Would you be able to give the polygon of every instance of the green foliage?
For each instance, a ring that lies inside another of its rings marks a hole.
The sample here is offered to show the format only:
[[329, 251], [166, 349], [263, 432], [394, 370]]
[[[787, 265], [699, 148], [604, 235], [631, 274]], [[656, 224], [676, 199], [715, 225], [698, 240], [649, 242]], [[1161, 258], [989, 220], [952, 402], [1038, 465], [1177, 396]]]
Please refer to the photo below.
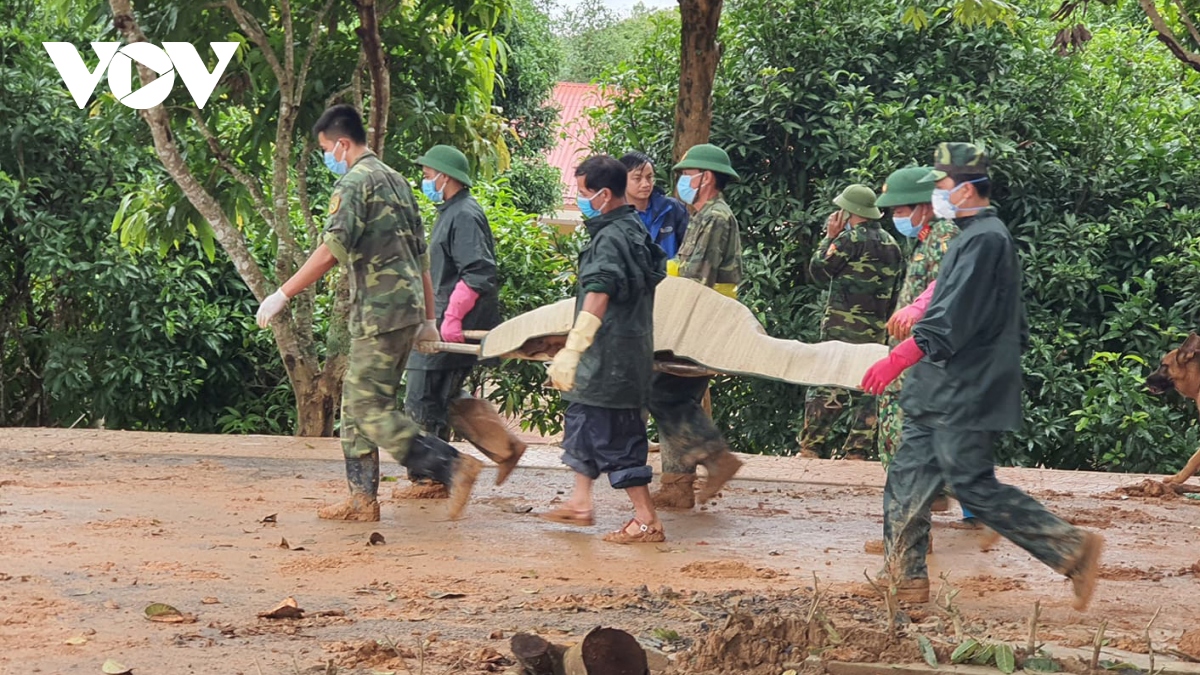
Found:
[[652, 10], [639, 3], [628, 18], [623, 18], [606, 6], [602, 0], [581, 0], [562, 5], [562, 14], [555, 23], [555, 32], [562, 37], [564, 57], [561, 79], [570, 82], [590, 82], [609, 69], [636, 56], [653, 34], [655, 17], [663, 14], [678, 16], [678, 10]]
[[510, 121], [519, 140], [512, 155], [521, 158], [537, 157], [555, 143], [554, 133], [557, 120], [557, 111], [547, 103], [562, 67], [563, 55], [562, 44], [552, 35], [549, 16], [530, 0], [516, 0], [513, 13], [497, 29], [511, 50], [502, 79], [504, 85], [495, 102]]
[[508, 185], [512, 192], [514, 204], [521, 211], [534, 214], [551, 214], [562, 205], [562, 190], [559, 171], [548, 164], [543, 156], [517, 160], [507, 175]]
[[[1092, 365], [1097, 351], [1133, 355], [1154, 364], [1200, 316], [1200, 193], [1196, 141], [1200, 136], [1195, 94], [1200, 74], [1180, 73], [1168, 56], [1155, 50], [1143, 26], [1114, 11], [1103, 16], [1088, 50], [1066, 59], [1047, 49], [1058, 27], [1046, 19], [1015, 17], [1012, 32], [1002, 22], [966, 30], [952, 21], [934, 21], [922, 32], [897, 21], [911, 4], [902, 0], [865, 4], [846, 1], [782, 4], [765, 0], [734, 0], [725, 6], [719, 39], [725, 49], [715, 81], [712, 141], [728, 149], [744, 179], [726, 192], [742, 226], [746, 279], [739, 295], [774, 336], [815, 342], [823, 292], [807, 278], [806, 265], [835, 193], [852, 180], [878, 186], [896, 167], [928, 163], [933, 146], [943, 140], [980, 141], [993, 154], [994, 200], [1020, 243], [1025, 269], [1025, 293], [1032, 326], [1032, 348], [1024, 357], [1026, 385], [1025, 427], [1007, 437], [999, 459], [1024, 465], [1127, 470], [1177, 466], [1194, 451], [1194, 410], [1179, 401], [1144, 398], [1135, 361]], [[598, 118], [605, 127], [595, 147], [609, 153], [636, 146], [659, 158], [670, 157], [678, 69], [679, 27], [666, 17], [653, 20], [654, 32], [640, 50], [601, 79], [624, 92]], [[803, 416], [801, 388], [748, 378], [719, 378], [714, 384], [714, 413], [733, 444], [745, 451], [790, 453]], [[1154, 428], [1153, 441], [1140, 432]]]

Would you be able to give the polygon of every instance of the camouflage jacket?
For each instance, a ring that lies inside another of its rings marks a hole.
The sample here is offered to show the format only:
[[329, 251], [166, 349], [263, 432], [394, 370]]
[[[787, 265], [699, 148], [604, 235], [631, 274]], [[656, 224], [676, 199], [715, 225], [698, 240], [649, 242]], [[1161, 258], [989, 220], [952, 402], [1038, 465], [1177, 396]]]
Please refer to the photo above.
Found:
[[[907, 264], [903, 282], [894, 307], [900, 308], [910, 304], [936, 279], [941, 261], [949, 246], [952, 239], [959, 234], [959, 230], [952, 220], [934, 219], [928, 230], [922, 230], [922, 237], [918, 237]], [[889, 339], [889, 344], [894, 345], [899, 342], [894, 339]]]
[[817, 284], [828, 284], [829, 294], [821, 326], [821, 340], [838, 340], [851, 343], [883, 343], [886, 337], [886, 323], [894, 307], [895, 293], [903, 266], [901, 249], [891, 235], [882, 229], [878, 221], [869, 221], [853, 226], [848, 226], [832, 241], [826, 235], [818, 244], [810, 261], [809, 272]]
[[691, 218], [683, 241], [678, 252], [680, 277], [693, 279], [709, 287], [719, 284], [738, 284], [742, 279], [742, 251], [737, 222], [730, 208], [720, 195], [708, 202]]
[[351, 296], [349, 330], [352, 338], [370, 337], [418, 324], [423, 321], [425, 312], [422, 274], [427, 265], [425, 236], [415, 201], [407, 180], [368, 151], [363, 154], [336, 184], [329, 205], [323, 241], [347, 272]]
[[593, 343], [581, 356], [577, 369], [574, 389], [561, 395], [564, 400], [603, 408], [624, 409], [640, 409], [648, 404], [654, 357], [653, 318], [656, 287], [666, 275], [665, 254], [651, 239], [633, 207], [626, 205], [583, 222], [591, 239], [581, 252], [579, 257], [576, 314], [582, 310], [585, 298], [589, 291], [608, 295], [608, 304]]

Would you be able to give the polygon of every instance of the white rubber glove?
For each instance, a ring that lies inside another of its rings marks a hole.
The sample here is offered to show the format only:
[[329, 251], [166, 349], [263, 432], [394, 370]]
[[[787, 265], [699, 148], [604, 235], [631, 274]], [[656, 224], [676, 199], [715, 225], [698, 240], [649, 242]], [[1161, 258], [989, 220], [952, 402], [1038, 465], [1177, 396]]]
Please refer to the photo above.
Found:
[[431, 343], [440, 341], [441, 337], [436, 324], [436, 320], [425, 320], [417, 334], [415, 341], [415, 347], [418, 352], [426, 354], [430, 354], [437, 353], [437, 349], [433, 347]]
[[594, 338], [601, 325], [601, 319], [587, 312], [581, 311], [577, 317], [574, 326], [569, 334], [565, 345], [555, 356], [548, 370], [552, 386], [561, 391], [571, 391], [574, 387], [577, 368], [582, 355], [594, 342]]
[[256, 316], [257, 324], [260, 328], [266, 328], [270, 322], [287, 305], [289, 298], [281, 288], [266, 298], [261, 304]]

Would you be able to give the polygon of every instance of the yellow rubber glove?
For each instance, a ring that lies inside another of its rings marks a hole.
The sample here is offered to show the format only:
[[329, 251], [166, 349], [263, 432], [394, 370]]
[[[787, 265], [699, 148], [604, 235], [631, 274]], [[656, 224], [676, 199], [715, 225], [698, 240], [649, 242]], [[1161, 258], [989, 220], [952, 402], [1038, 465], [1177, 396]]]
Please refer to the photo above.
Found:
[[736, 284], [724, 283], [718, 283], [714, 285], [713, 289], [724, 296], [737, 300], [737, 288]]
[[582, 355], [593, 343], [595, 336], [601, 325], [601, 319], [590, 313], [581, 311], [577, 317], [574, 326], [568, 335], [565, 346], [556, 354], [548, 370], [552, 386], [561, 391], [571, 391], [574, 387], [576, 371]]
[[678, 277], [679, 275], [680, 263], [678, 259], [673, 258], [667, 260], [666, 267], [666, 271], [668, 276]]

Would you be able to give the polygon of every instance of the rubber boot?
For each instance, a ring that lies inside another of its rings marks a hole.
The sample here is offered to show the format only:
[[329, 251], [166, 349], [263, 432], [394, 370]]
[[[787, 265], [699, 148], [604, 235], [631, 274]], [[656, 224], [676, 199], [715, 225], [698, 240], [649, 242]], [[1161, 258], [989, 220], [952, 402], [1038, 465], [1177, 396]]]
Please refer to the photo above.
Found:
[[[406, 488], [399, 485], [394, 487], [391, 495], [393, 500], [434, 499], [449, 499], [449, 491], [447, 486], [432, 479], [433, 478], [418, 471], [407, 469], [407, 479], [411, 482]], [[449, 432], [445, 426], [430, 426], [422, 424], [424, 432], [449, 441]]]
[[1071, 606], [1078, 611], [1084, 611], [1087, 607], [1094, 592], [1099, 571], [1099, 562], [1104, 544], [1104, 537], [1087, 531], [1084, 535], [1084, 540], [1074, 556], [1064, 565], [1064, 569], [1059, 571], [1071, 579], [1075, 598]]
[[345, 501], [320, 508], [317, 513], [320, 519], [367, 522], [376, 522], [380, 520], [380, 507], [377, 498], [379, 479], [379, 457], [377, 450], [365, 456], [356, 458], [345, 458], [346, 472], [351, 496]]
[[696, 500], [702, 504], [714, 497], [737, 472], [744, 463], [727, 450], [722, 450], [710, 456], [702, 462], [708, 472], [704, 485], [696, 495]]
[[449, 517], [454, 520], [460, 516], [469, 499], [471, 490], [483, 465], [480, 461], [460, 453], [448, 443], [434, 436], [423, 434], [414, 439], [403, 463], [405, 467], [421, 475], [431, 476], [433, 480], [450, 487]]
[[672, 474], [668, 473], [661, 476], [659, 490], [651, 495], [655, 507], [665, 509], [692, 509], [695, 505], [695, 494], [694, 490], [695, 474]]

